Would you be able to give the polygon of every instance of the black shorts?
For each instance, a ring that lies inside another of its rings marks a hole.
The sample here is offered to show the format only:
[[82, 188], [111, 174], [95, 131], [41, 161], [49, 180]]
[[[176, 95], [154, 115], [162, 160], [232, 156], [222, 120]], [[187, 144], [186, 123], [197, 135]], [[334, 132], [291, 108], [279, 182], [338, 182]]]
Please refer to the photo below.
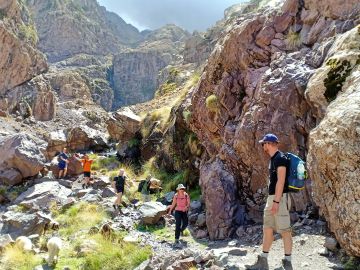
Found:
[[122, 186], [123, 187], [119, 186], [116, 186], [116, 192], [118, 193], [122, 192], [120, 193], [124, 193], [124, 187]]
[[84, 172], [84, 177], [90, 177], [91, 176], [91, 172]]

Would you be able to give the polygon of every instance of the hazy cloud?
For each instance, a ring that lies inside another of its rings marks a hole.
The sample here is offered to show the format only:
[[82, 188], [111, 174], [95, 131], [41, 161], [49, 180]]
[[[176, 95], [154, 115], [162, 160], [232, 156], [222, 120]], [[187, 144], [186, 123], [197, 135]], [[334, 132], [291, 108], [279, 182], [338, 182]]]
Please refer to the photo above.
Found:
[[173, 23], [186, 29], [189, 31], [198, 30], [205, 30], [223, 17], [224, 10], [231, 5], [243, 2], [242, 0], [98, 0], [98, 2], [109, 10], [114, 12], [121, 16], [126, 21], [143, 30], [144, 28], [151, 29], [156, 29], [168, 23]]

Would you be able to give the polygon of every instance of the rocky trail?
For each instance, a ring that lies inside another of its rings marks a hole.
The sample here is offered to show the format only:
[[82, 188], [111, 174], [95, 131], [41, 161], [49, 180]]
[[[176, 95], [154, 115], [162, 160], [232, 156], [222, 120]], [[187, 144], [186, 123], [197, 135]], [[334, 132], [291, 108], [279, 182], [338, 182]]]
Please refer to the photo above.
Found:
[[[246, 269], [245, 265], [253, 263], [261, 249], [262, 225], [250, 225], [238, 228], [233, 238], [224, 240], [212, 241], [207, 238], [197, 239], [197, 225], [190, 218], [189, 234], [181, 238], [180, 245], [174, 245], [175, 219], [170, 215], [166, 215], [158, 221], [158, 225], [146, 225], [141, 223], [148, 214], [142, 210], [141, 202], [136, 201], [123, 203], [122, 214], [112, 208], [115, 197], [107, 177], [103, 175], [96, 175], [95, 180], [91, 187], [85, 190], [81, 186], [82, 177], [66, 179], [40, 178], [34, 180], [35, 186], [27, 188], [15, 201], [17, 205], [25, 206], [27, 210], [20, 213], [16, 211], [16, 205], [2, 206], [0, 214], [4, 221], [0, 226], [2, 234], [9, 233], [13, 238], [24, 233], [28, 234], [40, 233], [42, 228], [53, 221], [51, 215], [46, 215], [49, 210], [47, 206], [54, 202], [60, 203], [64, 208], [85, 201], [92, 204], [101, 205], [108, 214], [108, 218], [102, 220], [100, 224], [109, 224], [115, 232], [125, 232], [124, 241], [138, 244], [143, 247], [150, 246], [152, 251], [151, 257], [136, 268], [137, 270], [168, 269], [189, 269], [191, 265], [199, 269]], [[294, 240], [293, 269], [345, 269], [340, 261], [341, 253], [337, 246], [337, 242], [327, 233], [326, 222], [302, 215], [294, 225]], [[282, 240], [277, 236], [269, 256], [270, 269], [280, 269], [283, 252]], [[189, 216], [199, 212], [202, 205], [195, 201], [192, 205]], [[29, 219], [34, 215], [43, 216], [45, 220], [29, 223]], [[41, 256], [45, 256], [43, 251], [37, 250]], [[66, 243], [67, 238], [59, 234]], [[28, 230], [19, 231], [22, 226]], [[153, 201], [147, 204], [152, 205], [157, 203]], [[0, 244], [5, 245], [3, 237]], [[150, 214], [151, 218], [158, 215]], [[38, 266], [37, 270], [45, 269]]]

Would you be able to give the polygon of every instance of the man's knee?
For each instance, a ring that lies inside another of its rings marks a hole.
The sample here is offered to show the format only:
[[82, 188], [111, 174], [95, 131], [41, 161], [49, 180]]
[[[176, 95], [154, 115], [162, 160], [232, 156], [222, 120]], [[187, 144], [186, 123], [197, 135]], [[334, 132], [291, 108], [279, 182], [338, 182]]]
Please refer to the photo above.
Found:
[[281, 236], [283, 239], [290, 238], [292, 237], [292, 233], [290, 228], [289, 230], [285, 230], [280, 232]]

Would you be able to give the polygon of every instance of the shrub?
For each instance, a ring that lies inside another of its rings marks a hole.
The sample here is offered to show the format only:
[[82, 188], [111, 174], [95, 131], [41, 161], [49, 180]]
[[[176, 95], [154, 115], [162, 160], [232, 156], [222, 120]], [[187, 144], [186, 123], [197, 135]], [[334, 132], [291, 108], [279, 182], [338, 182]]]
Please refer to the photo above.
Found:
[[194, 72], [191, 77], [190, 82], [191, 80], [191, 85], [193, 86], [197, 84], [200, 79], [200, 72]]
[[201, 190], [199, 186], [196, 186], [196, 187], [192, 189], [189, 191], [189, 195], [191, 200], [199, 200], [201, 195]]
[[159, 93], [160, 95], [164, 95], [165, 94], [170, 93], [176, 90], [177, 86], [177, 84], [173, 82], [172, 83], [168, 81], [166, 82], [160, 86]]
[[286, 43], [290, 50], [296, 49], [301, 45], [301, 41], [300, 34], [292, 30], [290, 30], [286, 36]]
[[351, 258], [344, 264], [344, 269], [347, 270], [358, 270], [360, 269], [359, 264], [360, 266], [360, 258], [353, 257], [349, 257]]
[[129, 140], [128, 145], [130, 147], [135, 147], [140, 145], [140, 140], [136, 138], [133, 138]]
[[0, 195], [5, 195], [7, 190], [8, 189], [4, 186], [0, 186]]
[[188, 138], [187, 143], [187, 147], [188, 145], [191, 154], [193, 155], [200, 156], [202, 154], [202, 150], [200, 144], [200, 142], [197, 137], [196, 134], [192, 133], [191, 133]]
[[324, 95], [328, 102], [329, 102], [333, 101], [336, 97], [338, 93], [342, 88], [343, 85], [350, 73], [353, 68], [351, 64], [348, 60], [345, 60], [341, 61], [337, 59], [331, 59], [325, 64], [330, 67], [330, 70], [327, 77], [324, 81], [324, 85], [326, 88]]
[[219, 102], [217, 96], [213, 94], [213, 95], [208, 96], [206, 99], [206, 106], [209, 111], [213, 112], [217, 112], [219, 109]]
[[184, 111], [183, 112], [183, 117], [184, 121], [188, 124], [190, 122], [191, 116], [191, 112], [187, 110], [186, 110]]
[[37, 44], [38, 40], [37, 32], [33, 24], [29, 25], [22, 24], [19, 28], [19, 37], [23, 40], [27, 42], [29, 42], [33, 45]]
[[1, 10], [0, 8], [0, 20], [3, 20], [6, 16], [7, 14], [5, 10]]

